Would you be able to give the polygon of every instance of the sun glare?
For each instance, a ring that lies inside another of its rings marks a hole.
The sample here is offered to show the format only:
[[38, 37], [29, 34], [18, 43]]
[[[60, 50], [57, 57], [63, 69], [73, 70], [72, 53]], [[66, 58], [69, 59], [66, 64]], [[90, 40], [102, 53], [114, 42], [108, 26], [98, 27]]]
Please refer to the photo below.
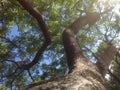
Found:
[[113, 10], [116, 14], [120, 16], [120, 4], [116, 4], [115, 8]]
[[113, 4], [114, 9], [113, 7], [113, 12], [120, 16], [120, 0], [99, 0], [105, 3], [105, 5], [109, 5], [110, 3], [111, 7]]

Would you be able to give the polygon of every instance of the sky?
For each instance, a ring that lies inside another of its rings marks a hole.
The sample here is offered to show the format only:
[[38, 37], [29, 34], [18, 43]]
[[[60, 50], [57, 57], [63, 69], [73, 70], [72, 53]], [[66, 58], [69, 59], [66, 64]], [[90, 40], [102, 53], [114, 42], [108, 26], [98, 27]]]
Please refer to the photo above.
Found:
[[15, 36], [19, 36], [18, 28], [17, 25], [13, 25], [10, 29], [7, 36], [9, 38], [12, 40]]

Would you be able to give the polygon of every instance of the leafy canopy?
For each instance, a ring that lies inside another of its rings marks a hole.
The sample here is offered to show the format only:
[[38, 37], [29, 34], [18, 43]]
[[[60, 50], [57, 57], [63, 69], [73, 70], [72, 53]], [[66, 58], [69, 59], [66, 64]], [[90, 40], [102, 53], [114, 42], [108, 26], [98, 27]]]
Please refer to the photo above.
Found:
[[52, 78], [53, 77], [60, 76], [66, 74], [68, 71], [67, 67], [65, 54], [61, 38], [62, 31], [66, 29], [70, 23], [71, 23], [77, 18], [81, 16], [87, 15], [90, 13], [96, 12], [100, 13], [106, 9], [110, 8], [108, 7], [113, 7], [112, 11], [103, 15], [99, 21], [94, 25], [87, 25], [80, 30], [76, 37], [78, 41], [88, 57], [89, 58], [95, 62], [96, 58], [95, 60], [93, 53], [97, 55], [99, 55], [99, 54], [102, 49], [102, 48], [106, 47], [106, 43], [110, 42], [119, 47], [120, 21], [120, 12], [118, 11], [119, 7], [117, 7], [115, 7], [117, 2], [117, 6], [120, 6], [120, 4], [119, 0], [114, 1], [112, 0], [110, 2], [107, 0], [69, 0], [69, 2], [66, 0], [30, 0], [33, 6], [39, 10], [43, 17], [46, 25], [48, 29], [52, 43], [45, 51], [37, 64], [28, 70], [19, 69], [18, 70], [17, 65], [29, 64], [28, 63], [32, 61], [36, 54], [38, 50], [42, 45], [45, 39], [44, 39], [42, 31], [34, 17], [31, 16], [17, 1], [18, 0], [1, 0], [0, 3], [0, 58], [0, 82], [2, 86], [0, 88], [3, 88], [3, 90], [7, 87], [12, 88], [17, 87], [31, 83], [40, 81]]

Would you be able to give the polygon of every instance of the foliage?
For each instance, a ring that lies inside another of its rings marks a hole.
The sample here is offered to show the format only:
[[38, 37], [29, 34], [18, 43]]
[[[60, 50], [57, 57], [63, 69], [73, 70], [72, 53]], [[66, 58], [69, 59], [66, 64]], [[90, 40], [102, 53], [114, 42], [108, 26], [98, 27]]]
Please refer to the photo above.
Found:
[[115, 89], [119, 90], [120, 88], [120, 76], [119, 78], [120, 73], [119, 68], [120, 70], [120, 52], [118, 51], [117, 55], [115, 57], [115, 61], [112, 62], [111, 67], [111, 74], [110, 72], [111, 76], [110, 79], [108, 83], [111, 89], [112, 90], [117, 90]]
[[[23, 62], [25, 64], [26, 64], [32, 61], [39, 48], [41, 47], [45, 39], [44, 40], [43, 34], [40, 27], [38, 26], [37, 21], [16, 1], [18, 0], [1, 0], [0, 3], [0, 37], [0, 81], [1, 83], [7, 85], [4, 87], [5, 86], [0, 87], [4, 90], [5, 87], [9, 88], [13, 86], [14, 88], [24, 85], [52, 78], [53, 77], [60, 76], [66, 74], [68, 71], [64, 49], [62, 44], [61, 35], [64, 29], [77, 18], [80, 16], [83, 16], [93, 12], [99, 12], [99, 13], [103, 11], [109, 7], [113, 7], [116, 5], [110, 3], [105, 6], [106, 2], [101, 2], [101, 0], [69, 0], [69, 2], [66, 0], [30, 0], [34, 7], [38, 9], [42, 15], [49, 31], [50, 36], [52, 41], [52, 43], [46, 50], [41, 57], [38, 63], [34, 66], [28, 71], [22, 70], [17, 70], [17, 65], [22, 63], [22, 62], [20, 62], [26, 58], [28, 58], [27, 62]], [[102, 48], [106, 47], [106, 41], [108, 44], [108, 42], [112, 43], [117, 46], [119, 46], [119, 37], [118, 37], [120, 33], [120, 19], [119, 15], [114, 12], [114, 10], [100, 17], [103, 18], [94, 25], [88, 25], [84, 27], [83, 28], [83, 29], [79, 31], [78, 35], [75, 37], [79, 40], [78, 41], [84, 50], [85, 49], [85, 52], [90, 59], [94, 57], [91, 52], [92, 51], [98, 55], [99, 51], [102, 51]], [[87, 51], [89, 50], [85, 48], [88, 47], [91, 51]]]
[[8, 89], [4, 86], [0, 86], [0, 90], [5, 90]]

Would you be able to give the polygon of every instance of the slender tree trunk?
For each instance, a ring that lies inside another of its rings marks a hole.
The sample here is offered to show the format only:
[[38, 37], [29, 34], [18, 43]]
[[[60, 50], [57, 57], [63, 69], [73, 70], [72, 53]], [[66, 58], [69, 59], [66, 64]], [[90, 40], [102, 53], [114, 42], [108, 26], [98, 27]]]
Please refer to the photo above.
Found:
[[115, 55], [117, 52], [116, 48], [112, 45], [110, 44], [108, 44], [107, 48], [104, 49], [98, 58], [99, 58], [96, 65], [97, 65], [100, 71], [100, 72], [103, 76], [103, 78], [108, 71], [109, 67], [109, 65], [110, 65], [112, 60], [113, 60]]

